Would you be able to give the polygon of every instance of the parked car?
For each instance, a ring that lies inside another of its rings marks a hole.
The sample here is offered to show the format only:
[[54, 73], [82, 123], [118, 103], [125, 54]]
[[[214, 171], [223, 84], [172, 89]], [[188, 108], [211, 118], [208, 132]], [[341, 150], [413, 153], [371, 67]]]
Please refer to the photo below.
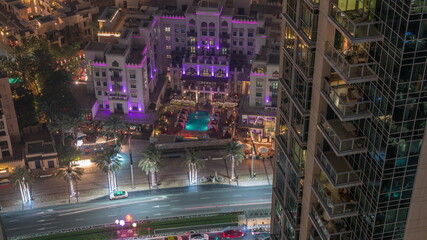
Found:
[[269, 232], [264, 228], [260, 227], [261, 228], [256, 228], [252, 229], [252, 235], [257, 235], [267, 233]]
[[114, 200], [118, 199], [127, 198], [128, 196], [128, 195], [127, 191], [117, 191], [112, 193], [111, 193], [109, 198], [111, 199], [109, 200]]
[[232, 238], [236, 238], [243, 237], [244, 235], [243, 231], [239, 230], [231, 229], [232, 230], [227, 230], [223, 232], [223, 238], [229, 239]]
[[209, 236], [206, 234], [196, 233], [192, 233], [194, 234], [190, 234], [189, 239], [190, 240], [209, 240]]
[[182, 240], [182, 237], [180, 236], [168, 236], [170, 237], [165, 237], [164, 240]]

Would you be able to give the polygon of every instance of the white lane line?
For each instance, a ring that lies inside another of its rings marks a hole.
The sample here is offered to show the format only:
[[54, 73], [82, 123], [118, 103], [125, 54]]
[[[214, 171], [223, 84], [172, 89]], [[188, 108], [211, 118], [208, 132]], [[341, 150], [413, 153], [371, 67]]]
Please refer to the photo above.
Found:
[[16, 219], [13, 219], [8, 222], [18, 222], [20, 220]]
[[40, 224], [43, 226], [50, 225], [54, 223], [52, 222], [48, 223]]
[[40, 228], [36, 230], [43, 231], [44, 230], [56, 228], [56, 226], [51, 226], [53, 227]]
[[51, 218], [49, 219], [44, 219], [38, 220], [35, 222], [42, 222], [55, 220], [57, 218]]
[[170, 205], [161, 205], [158, 207], [168, 207], [172, 205]]
[[147, 213], [149, 211], [141, 211], [138, 213]]
[[170, 202], [179, 202], [181, 200], [175, 199], [177, 200], [173, 200]]
[[264, 195], [271, 195], [273, 193], [270, 192], [268, 193], [264, 193]]
[[160, 213], [157, 213], [153, 215], [157, 216], [160, 216], [162, 214]]
[[151, 207], [153, 208], [159, 208], [161, 206], [157, 205], [155, 206]]
[[78, 218], [80, 219], [75, 219], [75, 221], [83, 221], [85, 219], [83, 218]]
[[106, 215], [109, 217], [113, 217], [118, 216], [114, 214], [110, 214], [112, 215]]
[[244, 195], [242, 195], [233, 195], [233, 197], [240, 197]]
[[203, 197], [199, 199], [205, 200], [206, 199], [210, 199], [210, 197]]
[[[143, 201], [139, 201], [135, 202], [136, 201], [124, 203], [119, 204], [107, 205], [98, 207], [88, 208], [78, 208], [82, 210], [72, 209], [71, 211], [67, 210], [65, 211], [69, 211], [69, 212], [57, 215], [59, 216], [63, 216], [76, 214], [86, 212], [101, 210], [103, 209], [116, 207], [120, 206], [124, 206], [138, 203], [143, 202], [149, 202], [158, 201], [159, 199], [157, 197], [156, 199], [152, 199]], [[166, 198], [163, 198], [159, 200], [164, 200]]]
[[8, 231], [12, 231], [20, 229], [21, 228], [8, 228]]

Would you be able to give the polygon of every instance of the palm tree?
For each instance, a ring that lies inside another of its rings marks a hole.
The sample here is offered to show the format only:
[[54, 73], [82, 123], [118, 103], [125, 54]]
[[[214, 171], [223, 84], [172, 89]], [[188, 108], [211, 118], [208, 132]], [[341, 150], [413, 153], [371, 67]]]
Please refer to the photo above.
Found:
[[236, 177], [235, 176], [235, 165], [241, 162], [244, 158], [244, 154], [243, 145], [241, 145], [234, 141], [233, 141], [226, 145], [226, 154], [227, 152], [226, 159], [230, 161], [231, 161], [232, 168], [231, 171], [232, 172], [231, 176], [231, 180], [234, 181]]
[[116, 172], [120, 169], [122, 161], [117, 158], [116, 157], [117, 153], [117, 149], [108, 149], [100, 153], [95, 156], [95, 162], [98, 168], [107, 173], [108, 179], [108, 186], [109, 194], [110, 194], [118, 189], [117, 184], [116, 176]]
[[70, 130], [74, 133], [74, 127], [80, 124], [81, 120], [80, 118], [74, 118], [66, 114], [61, 114], [51, 120], [53, 121], [48, 124], [49, 131], [54, 132], [60, 132], [61, 134], [61, 140], [62, 146], [65, 146], [65, 133]]
[[105, 131], [108, 132], [113, 132], [114, 137], [115, 139], [116, 144], [117, 142], [117, 132], [118, 130], [122, 130], [126, 128], [126, 124], [123, 121], [119, 116], [111, 116], [104, 124]]
[[16, 167], [12, 174], [12, 181], [15, 185], [19, 187], [21, 194], [22, 202], [23, 204], [31, 201], [30, 186], [33, 179], [33, 177], [25, 167], [18, 167], [20, 166]]
[[70, 198], [75, 196], [79, 193], [76, 193], [73, 182], [74, 184], [75, 182], [77, 186], [77, 181], [80, 181], [83, 174], [83, 169], [78, 167], [76, 167], [70, 162], [69, 164], [64, 166], [64, 167], [57, 169], [56, 174], [56, 176], [65, 180], [69, 185], [69, 194], [68, 201], [70, 204]]
[[156, 173], [157, 172], [159, 171], [160, 165], [161, 152], [156, 148], [154, 144], [150, 144], [145, 151], [142, 152], [143, 156], [140, 161], [138, 165], [142, 170], [146, 172], [146, 174], [150, 173], [151, 175], [151, 187], [153, 188], [157, 186]]
[[204, 167], [204, 160], [200, 157], [198, 152], [197, 152], [193, 149], [189, 148], [191, 149], [184, 149], [186, 150], [186, 154], [185, 159], [186, 157], [185, 165], [188, 166], [190, 179], [190, 184], [196, 184], [197, 182], [197, 171]]

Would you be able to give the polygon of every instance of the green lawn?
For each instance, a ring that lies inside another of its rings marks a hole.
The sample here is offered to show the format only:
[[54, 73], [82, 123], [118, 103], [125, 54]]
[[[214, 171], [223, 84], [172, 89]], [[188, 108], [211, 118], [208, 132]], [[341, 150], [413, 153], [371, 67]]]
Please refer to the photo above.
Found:
[[[173, 228], [191, 226], [197, 226], [211, 224], [230, 223], [234, 223], [238, 222], [238, 213], [232, 213], [234, 214], [215, 215], [198, 217], [196, 216], [165, 220], [153, 220], [150, 222], [145, 222], [137, 226], [138, 233], [140, 236], [143, 235], [153, 234], [155, 230], [169, 228]], [[56, 239], [67, 240], [96, 240], [115, 239], [117, 227], [108, 227], [106, 228], [101, 228], [78, 231], [75, 232], [61, 233], [48, 236], [44, 236], [33, 238], [27, 238], [34, 240], [52, 240]]]

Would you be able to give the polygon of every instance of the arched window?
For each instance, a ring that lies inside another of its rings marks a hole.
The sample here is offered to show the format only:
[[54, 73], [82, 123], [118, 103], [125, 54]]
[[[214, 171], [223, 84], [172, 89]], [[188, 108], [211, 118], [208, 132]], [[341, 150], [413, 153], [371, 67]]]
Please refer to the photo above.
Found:
[[192, 26], [194, 26], [196, 22], [194, 21], [196, 20], [192, 19], [189, 21], [189, 25]]
[[211, 22], [209, 25], [209, 27], [210, 29], [215, 28], [215, 24]]
[[228, 23], [225, 21], [222, 22], [222, 27], [225, 28], [229, 27], [228, 26]]
[[119, 63], [117, 61], [113, 61], [112, 64], [112, 66], [117, 67], [119, 67]]
[[196, 75], [196, 70], [194, 68], [190, 67], [186, 69], [186, 75]]
[[202, 28], [207, 28], [207, 23], [206, 22], [202, 22], [201, 25]]
[[211, 71], [207, 68], [205, 68], [202, 70], [202, 74], [200, 75], [205, 76], [211, 76]]
[[225, 71], [221, 69], [218, 69], [215, 73], [215, 77], [225, 77]]

